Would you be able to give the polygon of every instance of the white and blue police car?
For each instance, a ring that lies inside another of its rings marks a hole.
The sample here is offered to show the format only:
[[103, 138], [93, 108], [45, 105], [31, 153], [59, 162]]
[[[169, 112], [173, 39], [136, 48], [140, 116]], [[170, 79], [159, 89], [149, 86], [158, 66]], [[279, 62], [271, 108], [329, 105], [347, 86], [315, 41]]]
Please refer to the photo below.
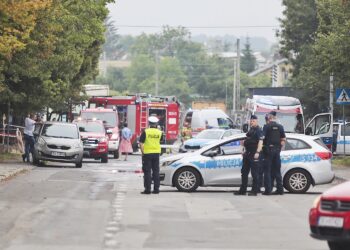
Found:
[[[242, 153], [245, 134], [237, 134], [230, 137], [199, 149], [199, 150], [191, 153], [179, 154], [160, 159], [160, 169], [161, 185], [174, 186], [180, 191], [187, 192], [195, 191], [200, 186], [215, 186], [219, 187], [238, 186], [241, 184]], [[285, 189], [292, 193], [304, 193], [309, 189], [310, 185], [315, 185], [331, 183], [335, 176], [331, 166], [331, 160], [332, 154], [319, 137], [296, 134], [287, 134], [287, 139], [285, 147], [281, 153], [281, 158], [282, 166], [281, 170]]]

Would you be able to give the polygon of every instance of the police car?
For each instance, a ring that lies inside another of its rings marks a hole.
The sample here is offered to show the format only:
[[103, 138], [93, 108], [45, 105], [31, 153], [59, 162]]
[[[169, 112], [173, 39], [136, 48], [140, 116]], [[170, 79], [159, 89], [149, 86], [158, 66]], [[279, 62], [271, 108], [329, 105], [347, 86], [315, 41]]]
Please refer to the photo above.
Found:
[[[174, 186], [180, 191], [189, 192], [195, 191], [200, 186], [239, 186], [241, 183], [242, 151], [245, 134], [237, 134], [202, 148], [192, 153], [180, 154], [162, 158], [160, 164], [160, 169], [161, 185]], [[282, 172], [283, 181], [285, 189], [292, 193], [305, 193], [311, 185], [325, 184], [333, 181], [335, 175], [331, 167], [331, 160], [332, 154], [318, 137], [295, 134], [287, 134], [287, 139], [285, 149], [281, 152]]]

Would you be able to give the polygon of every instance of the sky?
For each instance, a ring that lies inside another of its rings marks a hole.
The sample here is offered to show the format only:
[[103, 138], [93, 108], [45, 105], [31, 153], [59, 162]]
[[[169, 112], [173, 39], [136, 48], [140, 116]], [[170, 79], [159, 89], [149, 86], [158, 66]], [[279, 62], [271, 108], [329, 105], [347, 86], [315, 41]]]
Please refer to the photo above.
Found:
[[[247, 36], [251, 37], [259, 36], [264, 37], [272, 42], [276, 42], [275, 31], [279, 25], [278, 18], [282, 17], [282, 0], [116, 0], [114, 4], [109, 4], [110, 15], [115, 25], [118, 29], [119, 34], [124, 34], [138, 35], [143, 32], [148, 33], [158, 33], [163, 25], [191, 27], [189, 29], [192, 35], [204, 34], [213, 36], [227, 34], [237, 36]], [[139, 26], [156, 26], [154, 27], [141, 27]]]

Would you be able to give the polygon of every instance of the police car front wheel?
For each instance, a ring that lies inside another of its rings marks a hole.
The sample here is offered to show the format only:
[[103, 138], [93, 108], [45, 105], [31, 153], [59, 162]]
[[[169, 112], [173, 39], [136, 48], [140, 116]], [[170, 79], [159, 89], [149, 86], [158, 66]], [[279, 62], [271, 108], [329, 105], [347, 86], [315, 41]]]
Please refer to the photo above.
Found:
[[186, 167], [179, 170], [175, 173], [174, 179], [174, 183], [176, 187], [179, 191], [186, 192], [192, 192], [196, 190], [200, 184], [200, 176], [198, 172], [194, 169], [189, 167]]
[[302, 169], [296, 169], [289, 171], [286, 175], [284, 179], [284, 186], [289, 192], [294, 193], [305, 193], [310, 188], [311, 182], [311, 178], [310, 174], [306, 171]]

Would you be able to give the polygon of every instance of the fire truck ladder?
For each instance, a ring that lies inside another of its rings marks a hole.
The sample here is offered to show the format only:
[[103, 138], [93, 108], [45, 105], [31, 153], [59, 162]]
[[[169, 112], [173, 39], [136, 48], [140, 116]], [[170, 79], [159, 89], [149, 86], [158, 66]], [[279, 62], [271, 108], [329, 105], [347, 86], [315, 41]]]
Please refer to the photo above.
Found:
[[147, 127], [147, 102], [143, 101], [141, 101], [141, 106], [140, 104], [141, 109], [140, 120], [140, 128], [143, 129]]

